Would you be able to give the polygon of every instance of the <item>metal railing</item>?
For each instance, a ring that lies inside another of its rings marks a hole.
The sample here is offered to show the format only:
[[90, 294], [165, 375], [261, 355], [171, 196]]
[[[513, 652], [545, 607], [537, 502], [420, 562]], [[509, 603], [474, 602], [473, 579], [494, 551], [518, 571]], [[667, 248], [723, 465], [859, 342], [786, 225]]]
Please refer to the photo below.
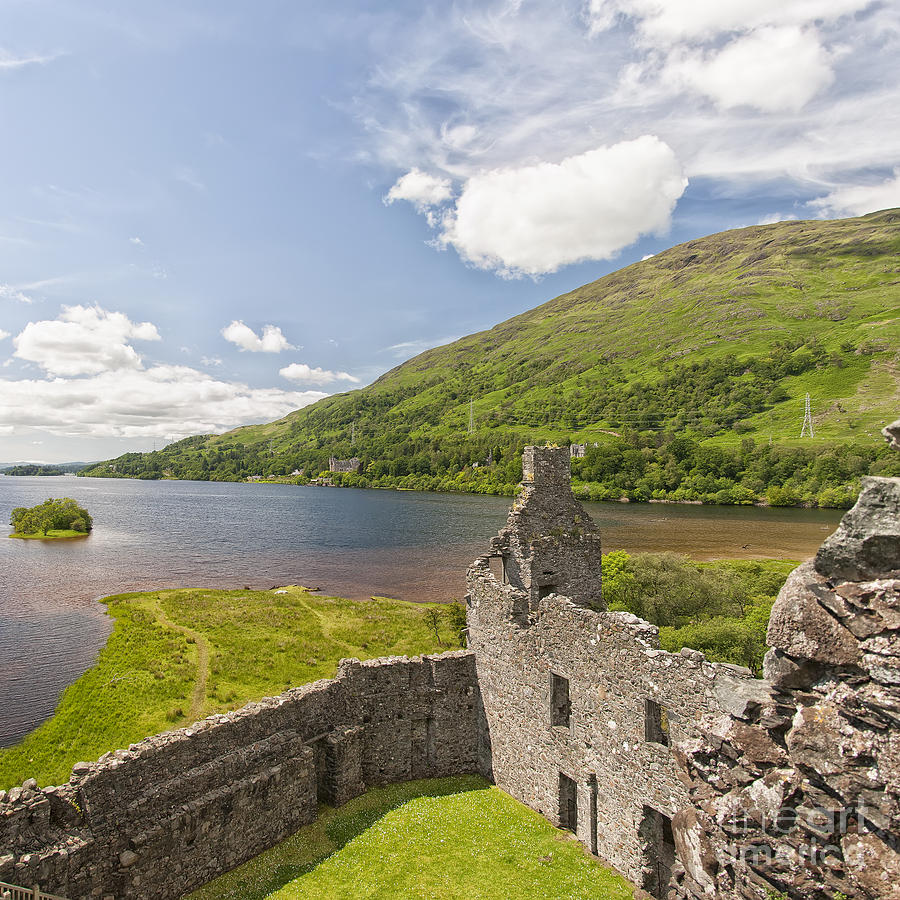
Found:
[[0, 900], [67, 900], [65, 898], [43, 892], [37, 884], [31, 888], [25, 888], [6, 883], [0, 882]]

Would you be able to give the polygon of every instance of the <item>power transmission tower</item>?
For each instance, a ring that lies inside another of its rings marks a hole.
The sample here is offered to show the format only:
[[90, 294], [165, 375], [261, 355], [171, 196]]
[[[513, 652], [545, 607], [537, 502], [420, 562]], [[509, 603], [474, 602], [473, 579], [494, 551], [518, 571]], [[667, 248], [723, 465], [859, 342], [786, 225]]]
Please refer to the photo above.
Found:
[[809, 393], [807, 391], [805, 399], [805, 412], [800, 437], [804, 437], [807, 433], [810, 438], [814, 438], [814, 429], [811, 412], [811, 401]]
[[470, 398], [469, 420], [468, 429], [468, 433], [471, 434], [474, 432], [474, 400]]

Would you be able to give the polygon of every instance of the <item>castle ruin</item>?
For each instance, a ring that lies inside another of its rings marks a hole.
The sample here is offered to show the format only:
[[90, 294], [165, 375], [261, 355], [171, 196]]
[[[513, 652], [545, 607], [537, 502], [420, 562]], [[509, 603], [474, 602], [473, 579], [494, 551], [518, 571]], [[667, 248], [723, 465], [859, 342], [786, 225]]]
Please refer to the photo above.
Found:
[[[469, 649], [437, 656], [342, 662], [336, 678], [307, 685], [76, 766], [67, 785], [40, 790], [33, 781], [0, 796], [0, 881], [40, 885], [72, 899], [175, 898], [259, 853], [315, 818], [319, 801], [340, 804], [378, 784], [442, 775], [480, 773], [560, 827], [571, 829], [587, 850], [616, 867], [650, 895], [678, 900], [765, 900], [776, 895], [807, 900], [900, 900], [900, 478], [865, 478], [860, 499], [815, 558], [792, 573], [772, 611], [763, 681], [739, 667], [708, 662], [699, 651], [662, 652], [655, 627], [631, 614], [607, 610], [602, 597], [600, 532], [570, 491], [568, 448], [526, 448], [522, 485], [505, 527], [467, 572]], [[900, 422], [885, 431], [899, 445]]]

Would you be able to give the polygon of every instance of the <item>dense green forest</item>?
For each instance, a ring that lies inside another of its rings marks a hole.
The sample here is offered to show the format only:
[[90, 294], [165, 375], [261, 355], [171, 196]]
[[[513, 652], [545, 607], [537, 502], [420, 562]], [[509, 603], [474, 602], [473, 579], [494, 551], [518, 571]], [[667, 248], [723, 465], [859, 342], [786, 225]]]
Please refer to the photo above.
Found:
[[[328, 397], [277, 422], [185, 439], [153, 453], [129, 454], [89, 468], [84, 474], [119, 477], [236, 480], [273, 477], [303, 482], [327, 472], [329, 456], [360, 459], [359, 472], [329, 476], [338, 485], [512, 494], [519, 479], [521, 450], [528, 443], [580, 444], [587, 448], [584, 458], [572, 459], [576, 491], [585, 498], [847, 506], [853, 501], [863, 474], [900, 474], [878, 431], [895, 417], [900, 399], [900, 211], [889, 211], [853, 219], [756, 226], [689, 242], [607, 276], [486, 331], [419, 355], [360, 390]], [[807, 393], [812, 403], [814, 436], [800, 434]]]
[[675, 553], [643, 553], [632, 555], [621, 550], [604, 554], [602, 562], [604, 598], [612, 610], [626, 610], [660, 627], [660, 647], [671, 652], [679, 652], [684, 646], [703, 652], [709, 660], [744, 665], [760, 678], [766, 647], [766, 630], [775, 598], [796, 563], [788, 560], [721, 560], [699, 563]]

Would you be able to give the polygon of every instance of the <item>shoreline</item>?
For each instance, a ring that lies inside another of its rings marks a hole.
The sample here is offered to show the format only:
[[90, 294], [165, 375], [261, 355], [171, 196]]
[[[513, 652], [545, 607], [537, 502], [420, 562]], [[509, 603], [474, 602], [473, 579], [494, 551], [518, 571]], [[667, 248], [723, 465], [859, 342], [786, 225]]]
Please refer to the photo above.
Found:
[[77, 540], [90, 537], [90, 532], [58, 531], [54, 534], [52, 528], [49, 534], [29, 534], [13, 532], [7, 536], [12, 539], [25, 540], [54, 541]]
[[387, 598], [374, 602], [326, 596], [295, 584], [266, 590], [166, 589], [113, 594], [100, 600], [113, 627], [91, 666], [62, 690], [53, 713], [12, 745], [0, 748], [0, 791], [31, 776], [46, 785], [65, 778], [74, 763], [166, 731], [187, 726], [200, 718], [234, 709], [295, 686], [334, 676], [339, 659], [439, 653], [456, 648], [442, 608], [438, 639], [425, 617], [425, 605]]
[[[396, 485], [316, 484], [312, 481], [301, 482], [286, 476], [261, 479], [242, 479], [217, 481], [212, 479], [184, 479], [168, 477], [149, 479], [111, 474], [79, 475], [75, 477], [147, 482], [152, 481], [223, 484], [282, 485], [302, 487], [347, 488], [366, 490], [433, 493], [450, 495], [459, 494], [483, 496], [515, 497], [515, 491], [487, 491], [443, 490], [435, 488]], [[773, 504], [764, 497], [740, 503], [717, 503], [701, 500], [650, 498], [643, 500], [626, 497], [593, 499], [579, 495], [578, 488], [589, 483], [580, 482], [573, 485], [573, 492], [579, 502], [633, 504], [662, 504], [700, 506], [716, 508], [743, 507], [791, 509], [847, 510], [851, 508], [856, 499], [842, 506], [821, 506], [813, 501], [802, 501], [792, 504]]]

